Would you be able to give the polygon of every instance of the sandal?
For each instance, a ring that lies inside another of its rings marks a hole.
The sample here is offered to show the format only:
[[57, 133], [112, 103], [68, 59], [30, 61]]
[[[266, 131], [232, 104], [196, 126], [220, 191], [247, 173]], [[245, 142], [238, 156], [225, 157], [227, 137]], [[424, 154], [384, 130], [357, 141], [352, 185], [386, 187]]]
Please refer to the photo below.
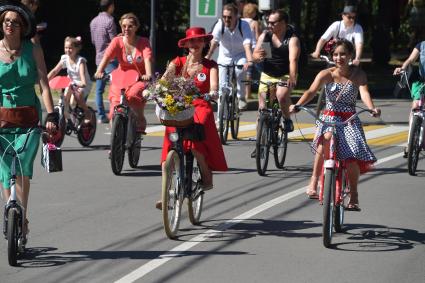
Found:
[[316, 193], [318, 192], [312, 189], [310, 189], [306, 191], [306, 193], [309, 199], [319, 199], [319, 195]]
[[318, 178], [313, 176], [311, 177], [311, 181], [309, 185], [309, 189], [306, 190], [306, 193], [309, 199], [319, 199], [319, 195], [317, 193], [317, 182]]
[[350, 199], [348, 204], [345, 208], [345, 210], [350, 211], [361, 211], [360, 206], [359, 208], [358, 197], [358, 192], [350, 192]]
[[27, 234], [28, 235], [30, 231], [28, 227], [29, 222], [28, 219], [25, 219], [23, 227], [23, 231], [22, 232], [24, 236], [25, 238]]

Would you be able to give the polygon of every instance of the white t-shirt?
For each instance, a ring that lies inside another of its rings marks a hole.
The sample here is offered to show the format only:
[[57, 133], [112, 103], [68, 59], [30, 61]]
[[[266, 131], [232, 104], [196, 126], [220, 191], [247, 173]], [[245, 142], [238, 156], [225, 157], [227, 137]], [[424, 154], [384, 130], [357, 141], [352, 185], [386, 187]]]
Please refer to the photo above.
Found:
[[[76, 64], [71, 64], [70, 60], [68, 55], [62, 55], [60, 61], [61, 59], [62, 65], [62, 69], [67, 69], [67, 73], [69, 78], [71, 79], [73, 83], [77, 83], [78, 84], [82, 82], [79, 71], [80, 65], [83, 62], [87, 64], [87, 62], [85, 58], [80, 56], [77, 56]], [[88, 94], [90, 92], [91, 86], [91, 82], [87, 66], [86, 66], [85, 70], [85, 74], [86, 86], [84, 89], [84, 94]]]
[[[241, 20], [241, 21], [238, 20], [237, 24], [233, 31], [231, 31], [225, 26], [222, 34], [223, 23], [220, 18], [214, 27], [212, 32], [213, 40], [219, 43], [219, 53], [217, 61], [220, 64], [231, 64], [232, 62], [238, 64], [242, 64], [246, 63], [245, 52], [243, 45], [250, 44], [252, 43], [252, 33], [249, 24], [245, 21]], [[241, 28], [239, 28], [239, 23], [241, 24]], [[241, 35], [240, 29], [243, 33]]]
[[332, 23], [321, 37], [323, 40], [327, 41], [333, 38], [343, 38], [348, 40], [356, 44], [360, 43], [361, 45], [363, 42], [363, 31], [362, 27], [358, 24], [355, 24], [355, 25], [348, 28], [345, 25], [343, 21], [337, 21], [333, 23]]

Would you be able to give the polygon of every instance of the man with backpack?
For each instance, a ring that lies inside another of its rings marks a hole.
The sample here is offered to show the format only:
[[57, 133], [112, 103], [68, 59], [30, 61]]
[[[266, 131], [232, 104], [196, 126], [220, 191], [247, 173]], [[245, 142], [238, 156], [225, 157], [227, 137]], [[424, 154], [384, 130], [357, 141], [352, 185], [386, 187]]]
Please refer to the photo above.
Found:
[[230, 65], [234, 64], [244, 67], [235, 67], [235, 72], [237, 84], [237, 93], [239, 100], [239, 108], [243, 110], [246, 109], [247, 105], [245, 95], [245, 85], [241, 82], [246, 76], [246, 72], [249, 66], [252, 66], [253, 63], [251, 47], [252, 39], [252, 35], [249, 24], [245, 21], [241, 20], [238, 15], [238, 8], [233, 4], [225, 4], [222, 13], [222, 18], [217, 21], [213, 28], [212, 33], [213, 37], [210, 48], [205, 58], [210, 59], [217, 47], [219, 47], [219, 53], [217, 61], [219, 65], [219, 85], [220, 83], [219, 94], [221, 95], [222, 86], [226, 81], [227, 72], [225, 67], [220, 65]]
[[357, 11], [355, 6], [345, 6], [342, 13], [342, 20], [332, 23], [318, 41], [315, 50], [311, 55], [314, 58], [319, 58], [321, 49], [324, 47], [330, 50], [331, 48], [326, 45], [332, 45], [332, 42], [337, 39], [346, 39], [353, 43], [355, 47], [355, 57], [352, 62], [355, 65], [359, 65], [363, 50], [363, 30], [360, 24], [356, 23], [356, 17]]
[[[256, 62], [262, 63], [263, 67], [260, 80], [263, 81], [277, 82], [282, 80], [287, 82], [286, 86], [277, 85], [275, 93], [280, 105], [285, 121], [284, 130], [291, 133], [294, 129], [292, 120], [290, 119], [289, 106], [292, 103], [290, 99], [292, 89], [296, 86], [298, 71], [298, 62], [301, 51], [300, 45], [300, 41], [293, 27], [288, 24], [289, 16], [284, 10], [272, 10], [267, 20], [267, 29], [260, 36], [254, 51], [253, 57]], [[260, 84], [258, 92], [259, 104], [259, 109], [263, 109], [266, 107], [265, 102], [265, 96], [268, 88], [264, 85]], [[251, 155], [255, 158], [255, 152]]]

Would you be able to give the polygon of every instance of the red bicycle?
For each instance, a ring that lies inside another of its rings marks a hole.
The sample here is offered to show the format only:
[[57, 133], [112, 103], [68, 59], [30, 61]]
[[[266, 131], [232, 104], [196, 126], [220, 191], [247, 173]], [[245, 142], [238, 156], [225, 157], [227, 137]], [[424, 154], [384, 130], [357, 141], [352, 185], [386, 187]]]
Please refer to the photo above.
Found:
[[333, 231], [335, 228], [335, 232], [341, 232], [344, 221], [344, 211], [348, 204], [350, 192], [350, 188], [348, 178], [347, 168], [344, 160], [339, 160], [337, 156], [337, 134], [336, 127], [345, 125], [349, 123], [359, 116], [362, 112], [368, 112], [372, 114], [373, 110], [364, 109], [355, 113], [343, 122], [328, 122], [321, 119], [319, 117], [315, 112], [308, 108], [301, 106], [295, 106], [295, 111], [304, 110], [325, 126], [332, 128], [332, 135], [330, 141], [329, 157], [325, 160], [323, 165], [324, 173], [321, 177], [321, 184], [319, 192], [319, 200], [323, 205], [323, 232], [322, 230], [323, 243], [325, 247], [329, 247], [331, 244]]

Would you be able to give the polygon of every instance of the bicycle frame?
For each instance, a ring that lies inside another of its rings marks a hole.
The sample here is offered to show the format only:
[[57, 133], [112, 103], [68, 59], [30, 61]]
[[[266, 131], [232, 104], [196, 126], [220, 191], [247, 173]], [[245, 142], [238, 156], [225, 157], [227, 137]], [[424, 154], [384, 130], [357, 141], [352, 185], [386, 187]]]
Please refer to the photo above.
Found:
[[20, 132], [6, 133], [2, 133], [2, 135], [9, 134], [26, 134], [25, 139], [23, 145], [19, 149], [15, 150], [13, 146], [14, 142], [10, 142], [8, 146], [5, 148], [0, 147], [0, 151], [1, 157], [8, 155], [12, 156], [11, 167], [10, 190], [10, 195], [4, 207], [4, 213], [3, 220], [4, 224], [3, 229], [3, 234], [7, 237], [8, 218], [9, 210], [12, 209], [16, 209], [18, 213], [18, 239], [20, 239], [19, 243], [21, 249], [25, 244], [23, 232], [25, 223], [24, 214], [25, 216], [25, 208], [21, 204], [17, 197], [16, 184], [17, 176], [16, 167], [18, 163], [20, 166], [20, 161], [18, 156], [23, 152], [26, 147], [30, 134], [39, 128], [31, 128], [26, 131]]

